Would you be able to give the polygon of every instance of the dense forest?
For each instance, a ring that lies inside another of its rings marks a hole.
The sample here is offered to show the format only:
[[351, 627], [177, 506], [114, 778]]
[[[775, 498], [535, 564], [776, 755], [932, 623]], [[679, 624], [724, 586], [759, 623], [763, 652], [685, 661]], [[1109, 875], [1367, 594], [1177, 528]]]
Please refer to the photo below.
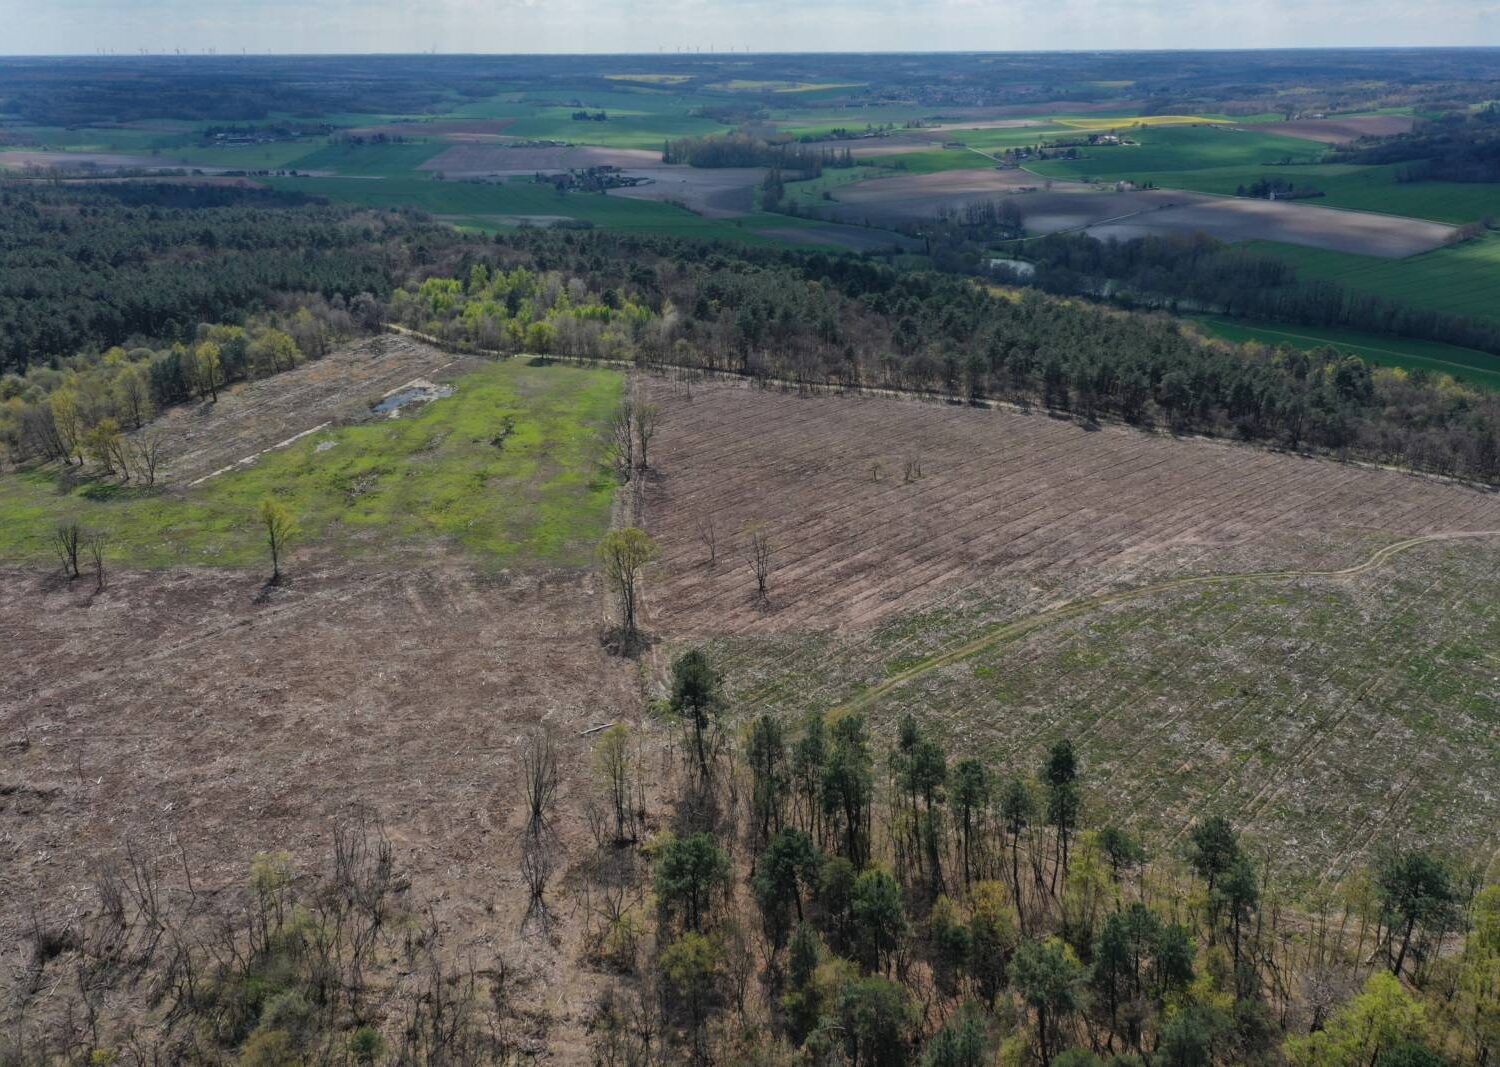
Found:
[[[911, 715], [882, 738], [860, 712], [790, 721], [735, 707], [708, 652], [692, 648], [676, 656], [647, 726], [612, 725], [587, 741], [593, 772], [560, 789], [564, 741], [539, 729], [518, 740], [517, 819], [505, 837], [526, 909], [520, 937], [473, 939], [421, 899], [378, 820], [354, 817], [334, 826], [328, 864], [310, 873], [285, 852], [260, 852], [245, 879], [198, 892], [185, 856], [186, 889], [171, 885], [140, 849], [97, 866], [76, 907], [33, 916], [30, 960], [18, 983], [19, 1023], [0, 1037], [0, 1062], [474, 1065], [525, 1062], [543, 1053], [559, 1006], [540, 1011], [529, 997], [527, 939], [553, 939], [563, 921], [582, 929], [564, 973], [585, 1018], [586, 1042], [567, 1061], [626, 1067], [691, 1063], [799, 1067], [1483, 1067], [1500, 1041], [1500, 890], [1464, 864], [1417, 847], [1388, 851], [1301, 910], [1272, 875], [1271, 862], [1222, 815], [1197, 819], [1180, 842], [1151, 854], [1125, 824], [1113, 820], [1069, 740], [1057, 741], [1037, 767], [960, 752]], [[559, 827], [581, 815], [589, 830], [564, 853]]]
[[[969, 401], [996, 398], [1036, 404], [1091, 420], [1103, 417], [1400, 464], [1490, 481], [1500, 478], [1500, 399], [1445, 380], [1371, 367], [1328, 348], [1314, 352], [1206, 342], [1167, 317], [1128, 313], [1029, 291], [1015, 299], [996, 297], [967, 277], [897, 270], [872, 261], [813, 253], [754, 251], [656, 238], [537, 231], [501, 237], [463, 249], [470, 265], [440, 293], [414, 287], [394, 298], [390, 311], [398, 321], [445, 339], [497, 350], [553, 352], [574, 357], [635, 359], [813, 384], [909, 388]], [[576, 280], [578, 290], [604, 293], [602, 308], [581, 309], [568, 298]], [[1279, 265], [1252, 259], [1274, 279]]]
[[1419, 123], [1410, 133], [1372, 141], [1362, 141], [1336, 151], [1332, 158], [1338, 162], [1369, 164], [1401, 164], [1396, 176], [1399, 181], [1439, 180], [1461, 182], [1500, 182], [1500, 109], [1492, 103], [1476, 111], [1452, 112]]
[[824, 167], [853, 167], [855, 163], [850, 150], [817, 149], [801, 142], [777, 140], [741, 132], [720, 136], [684, 138], [664, 142], [662, 158], [664, 163], [707, 168], [740, 167], [770, 167], [799, 173], [805, 177], [816, 177]]
[[11, 181], [0, 186], [0, 373], [23, 370], [32, 363], [142, 340], [186, 340], [200, 322], [234, 321], [263, 306], [274, 293], [313, 292], [325, 297], [388, 293], [393, 280], [430, 244], [447, 242], [446, 232], [415, 215], [332, 207], [300, 196], [252, 189], [190, 185], [117, 183], [72, 188]]

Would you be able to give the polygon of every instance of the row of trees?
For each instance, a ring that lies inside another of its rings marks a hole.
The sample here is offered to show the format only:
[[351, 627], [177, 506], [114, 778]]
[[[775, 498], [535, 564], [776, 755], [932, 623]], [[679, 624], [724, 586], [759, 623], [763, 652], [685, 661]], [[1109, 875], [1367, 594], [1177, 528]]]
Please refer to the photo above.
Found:
[[815, 148], [806, 143], [784, 138], [775, 138], [739, 131], [731, 134], [668, 140], [664, 142], [662, 156], [664, 163], [707, 168], [742, 167], [769, 167], [788, 172], [797, 172], [806, 177], [816, 177], [824, 167], [843, 168], [856, 166], [856, 162], [850, 149]]
[[[938, 392], [956, 400], [1011, 399], [1073, 413], [1365, 458], [1490, 481], [1500, 477], [1500, 403], [1494, 395], [1439, 377], [1378, 368], [1331, 349], [1311, 351], [1206, 341], [1167, 317], [1133, 314], [1029, 291], [1016, 300], [996, 298], [966, 278], [891, 269], [873, 261], [816, 254], [735, 249], [649, 237], [537, 232], [503, 236], [472, 255], [485, 270], [481, 287], [447, 278], [439, 301], [409, 292], [392, 305], [410, 325], [452, 340], [585, 358], [624, 358], [849, 387], [868, 385]], [[1179, 255], [1163, 245], [1110, 246], [1087, 240], [1050, 246], [1091, 259], [1037, 272], [1081, 278], [1109, 256], [1133, 256], [1144, 273], [1196, 263], [1208, 285], [1252, 276], [1276, 292], [1290, 277], [1283, 264], [1188, 240]], [[495, 276], [509, 279], [503, 301], [491, 295]]]

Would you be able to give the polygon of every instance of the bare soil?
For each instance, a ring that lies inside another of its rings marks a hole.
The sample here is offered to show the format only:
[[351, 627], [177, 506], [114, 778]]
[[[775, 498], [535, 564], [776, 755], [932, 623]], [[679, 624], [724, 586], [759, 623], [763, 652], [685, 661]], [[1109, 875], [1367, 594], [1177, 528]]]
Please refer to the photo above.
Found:
[[[1294, 566], [1315, 569], [1353, 564], [1386, 539], [1442, 531], [1500, 528], [1500, 496], [1413, 476], [1207, 441], [1182, 441], [1117, 425], [1093, 430], [1048, 415], [871, 397], [791, 394], [716, 381], [691, 386], [657, 381], [651, 391], [664, 412], [647, 499], [648, 525], [662, 546], [662, 574], [650, 585], [649, 609], [654, 627], [673, 636], [849, 630], [929, 608], [984, 581], [1013, 580], [1053, 595], [1076, 595], [1150, 577]], [[769, 532], [775, 548], [769, 601], [760, 602], [745, 554], [746, 531], [759, 524]], [[697, 526], [712, 517], [720, 560], [711, 568]]]
[[515, 573], [485, 578], [431, 555], [418, 570], [386, 570], [293, 563], [286, 583], [269, 589], [256, 574], [210, 571], [112, 575], [104, 591], [33, 572], [0, 572], [0, 855], [0, 990], [26, 959], [25, 930], [31, 908], [56, 921], [96, 907], [90, 864], [114, 857], [131, 841], [169, 885], [181, 886], [185, 861], [201, 894], [244, 884], [256, 852], [286, 850], [303, 873], [326, 861], [333, 825], [366, 810], [382, 819], [417, 900], [429, 901], [455, 955], [493, 959], [497, 952], [540, 976], [535, 1001], [563, 1032], [555, 1038], [566, 1048], [589, 1004], [593, 978], [577, 969], [576, 923], [551, 940], [520, 935], [527, 895], [517, 865], [524, 815], [518, 762], [522, 735], [547, 726], [560, 743], [563, 786], [558, 847], [566, 857], [583, 853], [582, 805], [591, 767], [584, 730], [600, 722], [633, 718], [638, 702], [630, 662], [607, 655], [600, 640], [606, 602], [592, 573]]
[[1364, 136], [1386, 137], [1409, 132], [1415, 126], [1415, 117], [1407, 115], [1338, 116], [1325, 119], [1304, 119], [1287, 122], [1256, 125], [1250, 128], [1260, 132], [1277, 133], [1332, 144], [1348, 143]]
[[611, 190], [610, 195], [636, 199], [678, 202], [704, 217], [718, 218], [740, 217], [754, 211], [754, 191], [763, 181], [767, 172], [765, 168], [698, 168], [674, 165], [658, 165], [653, 167], [632, 167], [625, 171], [625, 175], [649, 179], [650, 184]]
[[1457, 232], [1454, 226], [1414, 218], [1322, 207], [1314, 203], [1234, 198], [1212, 198], [1089, 229], [1096, 237], [1126, 240], [1140, 236], [1203, 231], [1230, 242], [1263, 239], [1382, 258], [1405, 258], [1449, 244]]
[[1455, 227], [1426, 220], [1329, 208], [1302, 201], [1269, 201], [1215, 196], [1180, 190], [1105, 191], [1084, 183], [1048, 180], [1022, 169], [953, 171], [875, 179], [841, 187], [834, 192], [839, 217], [878, 225], [917, 220], [971, 204], [1013, 197], [1029, 232], [1040, 234], [1087, 228], [1096, 236], [1125, 238], [1201, 231], [1228, 241], [1266, 239], [1379, 257], [1399, 258], [1438, 248], [1452, 239]]

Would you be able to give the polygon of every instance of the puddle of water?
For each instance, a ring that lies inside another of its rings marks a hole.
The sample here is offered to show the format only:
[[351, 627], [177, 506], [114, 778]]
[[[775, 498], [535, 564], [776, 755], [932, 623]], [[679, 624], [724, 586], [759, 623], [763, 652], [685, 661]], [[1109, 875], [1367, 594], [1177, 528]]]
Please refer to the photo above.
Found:
[[405, 406], [415, 403], [420, 403], [450, 396], [454, 393], [454, 387], [450, 385], [435, 385], [429, 382], [420, 382], [411, 383], [383, 397], [372, 409], [375, 414], [385, 414], [393, 418]]

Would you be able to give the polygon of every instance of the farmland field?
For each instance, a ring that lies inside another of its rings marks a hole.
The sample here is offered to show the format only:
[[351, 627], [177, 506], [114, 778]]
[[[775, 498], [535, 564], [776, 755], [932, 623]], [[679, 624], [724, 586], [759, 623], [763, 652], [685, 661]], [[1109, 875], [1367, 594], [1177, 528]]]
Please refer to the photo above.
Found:
[[[654, 624], [678, 641], [709, 638], [740, 703], [794, 714], [854, 703], [888, 729], [904, 709], [923, 709], [953, 747], [1029, 763], [1062, 735], [1078, 740], [1102, 796], [1128, 787], [1133, 820], [1161, 848], [1202, 808], [1242, 813], [1256, 841], [1285, 846], [1299, 879], [1344, 873], [1378, 831], [1428, 833], [1488, 856], [1500, 843], [1481, 799], [1500, 767], [1480, 738], [1496, 727], [1495, 639], [1500, 636], [1500, 501], [1491, 494], [1387, 472], [1109, 429], [1092, 432], [1042, 416], [866, 398], [797, 396], [724, 384], [658, 385], [653, 388], [666, 413], [646, 513], [663, 546], [663, 572], [649, 596]], [[769, 604], [758, 604], [739, 546], [745, 528], [766, 528], [777, 548]], [[710, 567], [698, 527], [710, 515], [718, 531], [718, 563]], [[922, 473], [908, 482], [905, 462], [915, 457]], [[1408, 544], [1406, 538], [1479, 534]]]
[[1288, 259], [1296, 268], [1300, 278], [1335, 281], [1356, 292], [1366, 293], [1418, 307], [1476, 317], [1495, 317], [1500, 314], [1500, 236], [1492, 235], [1403, 260], [1390, 260], [1269, 242], [1255, 242], [1249, 246]]
[[1399, 258], [1436, 248], [1452, 237], [1452, 227], [1439, 223], [1372, 213], [1337, 211], [1311, 203], [1216, 197], [1165, 189], [1106, 191], [1068, 181], [1043, 191], [1044, 180], [1025, 170], [972, 169], [876, 178], [831, 188], [834, 204], [824, 206], [846, 220], [885, 224], [934, 216], [942, 211], [1012, 196], [1029, 233], [1042, 234], [1088, 227], [1096, 236], [1126, 239], [1147, 235], [1205, 232], [1227, 241], [1267, 239], [1372, 256]]

